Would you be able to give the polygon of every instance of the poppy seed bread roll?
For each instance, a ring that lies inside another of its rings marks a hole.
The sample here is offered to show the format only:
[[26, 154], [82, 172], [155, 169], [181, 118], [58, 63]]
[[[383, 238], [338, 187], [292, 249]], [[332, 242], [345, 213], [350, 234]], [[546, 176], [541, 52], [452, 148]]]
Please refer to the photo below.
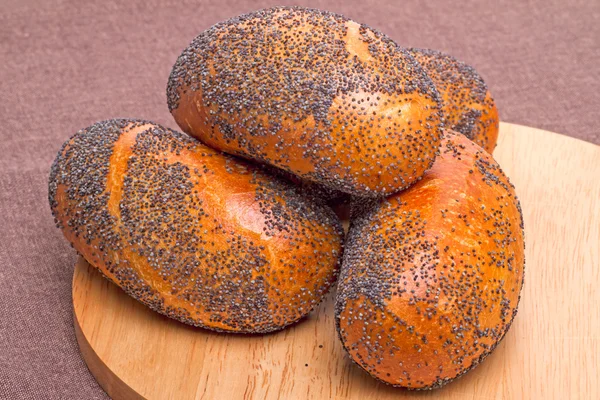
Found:
[[432, 80], [442, 99], [442, 106], [446, 128], [461, 133], [479, 145], [491, 154], [496, 146], [499, 128], [499, 120], [498, 111], [494, 100], [484, 81], [475, 69], [447, 54], [434, 50], [413, 48], [409, 50], [411, 54], [421, 65]]
[[489, 154], [461, 134], [447, 132], [434, 165], [417, 184], [376, 204], [352, 221], [345, 246], [342, 268], [336, 298], [335, 313], [339, 338], [353, 360], [374, 377], [389, 384], [414, 389], [430, 389], [442, 386], [478, 365], [496, 346], [507, 332], [516, 314], [524, 277], [524, 240], [521, 210], [513, 187], [499, 166]]
[[146, 121], [132, 120], [112, 120], [98, 123], [80, 131], [64, 144], [52, 166], [49, 185], [49, 201], [58, 226], [77, 251], [128, 294], [154, 310], [185, 323], [220, 331], [243, 332], [267, 332], [281, 329], [306, 315], [319, 303], [335, 280], [342, 243], [342, 229], [339, 221], [329, 208], [298, 193], [292, 185], [267, 174], [259, 168], [209, 148], [189, 136]]
[[333, 13], [297, 7], [275, 7], [236, 17], [216, 25], [197, 36], [179, 57], [170, 75], [167, 91], [169, 109], [181, 129], [214, 148], [286, 170], [300, 177], [348, 193], [370, 198], [391, 194], [416, 182], [433, 163], [441, 136], [440, 98], [430, 79], [416, 61], [389, 38], [375, 30]]

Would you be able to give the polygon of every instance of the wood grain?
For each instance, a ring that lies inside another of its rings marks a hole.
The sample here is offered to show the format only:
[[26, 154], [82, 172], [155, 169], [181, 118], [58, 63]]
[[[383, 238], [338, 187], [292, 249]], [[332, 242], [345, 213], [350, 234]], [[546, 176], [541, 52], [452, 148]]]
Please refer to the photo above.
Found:
[[386, 399], [435, 397], [442, 399], [515, 399], [519, 398], [600, 399], [600, 204], [600, 147], [550, 132], [503, 123], [495, 156], [516, 187], [524, 211], [526, 239], [526, 276], [519, 313], [510, 331], [494, 353], [472, 372], [443, 388], [432, 392], [412, 392], [387, 386], [372, 379], [349, 360], [337, 339], [334, 327], [332, 293], [308, 318], [281, 332], [265, 335], [242, 335], [220, 334], [184, 325], [152, 312], [123, 293], [119, 288], [103, 278], [81, 258], [76, 265], [73, 283], [73, 295], [76, 333], [83, 357], [99, 383], [115, 399], [143, 398], [154, 399]]

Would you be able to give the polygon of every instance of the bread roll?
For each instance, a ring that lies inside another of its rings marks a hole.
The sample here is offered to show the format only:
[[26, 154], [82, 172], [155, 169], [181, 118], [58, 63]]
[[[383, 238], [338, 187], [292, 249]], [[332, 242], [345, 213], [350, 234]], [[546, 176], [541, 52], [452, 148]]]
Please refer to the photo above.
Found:
[[335, 279], [342, 238], [341, 223], [329, 208], [296, 192], [292, 185], [272, 177], [256, 167], [206, 147], [191, 137], [146, 121], [130, 120], [112, 120], [99, 123], [80, 131], [64, 144], [52, 167], [49, 185], [49, 200], [57, 224], [78, 252], [128, 294], [154, 310], [185, 323], [220, 331], [243, 332], [267, 332], [280, 329], [306, 315], [319, 303]]
[[430, 389], [442, 386], [478, 365], [496, 346], [507, 332], [517, 311], [524, 275], [524, 242], [521, 210], [513, 187], [498, 165], [488, 153], [462, 135], [449, 132], [442, 141], [441, 152], [434, 165], [416, 185], [376, 204], [352, 222], [346, 243], [335, 308], [337, 330], [344, 347], [354, 361], [374, 377], [389, 384], [414, 389]]
[[347, 193], [375, 197], [393, 193], [416, 182], [433, 163], [441, 138], [440, 99], [431, 81], [412, 57], [382, 33], [336, 14], [298, 7], [276, 7], [251, 13], [217, 24], [195, 38], [178, 59], [171, 73], [167, 90], [169, 108], [181, 129], [212, 147], [286, 170], [301, 177]]
[[410, 52], [426, 71], [436, 87], [442, 98], [443, 110], [446, 127], [450, 129], [461, 133], [491, 153], [495, 148], [498, 135], [499, 123], [498, 111], [494, 101], [485, 83], [475, 69], [449, 55], [433, 50], [412, 48]]

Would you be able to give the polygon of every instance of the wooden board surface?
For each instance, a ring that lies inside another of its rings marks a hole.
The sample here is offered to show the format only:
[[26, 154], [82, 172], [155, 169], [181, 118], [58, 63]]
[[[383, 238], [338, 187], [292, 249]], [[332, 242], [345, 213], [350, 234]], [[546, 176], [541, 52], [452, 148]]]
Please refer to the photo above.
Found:
[[414, 392], [390, 387], [374, 380], [352, 363], [343, 351], [335, 333], [332, 294], [308, 318], [281, 332], [261, 336], [221, 334], [187, 326], [154, 313], [126, 295], [81, 259], [76, 265], [73, 282], [73, 296], [76, 333], [83, 356], [93, 374], [109, 395], [116, 399], [144, 398], [153, 399], [388, 399], [435, 397], [441, 399], [599, 399], [600, 393], [600, 147], [560, 135], [531, 128], [503, 123], [495, 156], [516, 187], [524, 211], [526, 239], [525, 283], [518, 315], [510, 331], [494, 353], [472, 372], [443, 388], [432, 392]]

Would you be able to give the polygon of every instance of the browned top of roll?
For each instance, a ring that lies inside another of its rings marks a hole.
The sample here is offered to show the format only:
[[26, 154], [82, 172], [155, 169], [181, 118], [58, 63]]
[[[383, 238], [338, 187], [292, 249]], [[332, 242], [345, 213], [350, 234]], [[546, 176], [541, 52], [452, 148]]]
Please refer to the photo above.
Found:
[[189, 136], [146, 121], [130, 120], [112, 120], [98, 123], [77, 133], [62, 148], [53, 165], [50, 178], [49, 199], [57, 223], [73, 246], [93, 265], [132, 296], [157, 311], [189, 324], [219, 330], [243, 332], [264, 332], [282, 328], [307, 314], [321, 299], [335, 279], [337, 260], [341, 250], [341, 225], [330, 209], [295, 191], [292, 185], [266, 174], [258, 168], [208, 148]]
[[169, 108], [183, 130], [197, 137], [210, 146], [284, 169], [300, 176], [346, 192], [366, 196], [374, 196], [392, 193], [418, 180], [434, 160], [440, 137], [439, 97], [431, 81], [411, 56], [384, 35], [375, 30], [333, 13], [297, 7], [276, 7], [251, 13], [222, 22], [201, 33], [179, 57], [171, 74], [167, 90]]
[[491, 153], [495, 149], [499, 127], [499, 119], [497, 107], [484, 81], [474, 68], [447, 54], [434, 50], [413, 48], [409, 50], [411, 54], [421, 65], [432, 80], [442, 99], [442, 107], [445, 119], [445, 126], [450, 129], [461, 133]]
[[342, 343], [355, 361], [373, 376], [389, 384], [418, 389], [439, 387], [471, 369], [490, 353], [506, 333], [516, 313], [524, 275], [524, 240], [521, 210], [512, 185], [499, 166], [489, 154], [460, 134], [448, 133], [442, 141], [441, 152], [434, 165], [417, 184], [375, 205], [352, 222], [345, 245], [344, 258], [336, 301], [336, 321]]

